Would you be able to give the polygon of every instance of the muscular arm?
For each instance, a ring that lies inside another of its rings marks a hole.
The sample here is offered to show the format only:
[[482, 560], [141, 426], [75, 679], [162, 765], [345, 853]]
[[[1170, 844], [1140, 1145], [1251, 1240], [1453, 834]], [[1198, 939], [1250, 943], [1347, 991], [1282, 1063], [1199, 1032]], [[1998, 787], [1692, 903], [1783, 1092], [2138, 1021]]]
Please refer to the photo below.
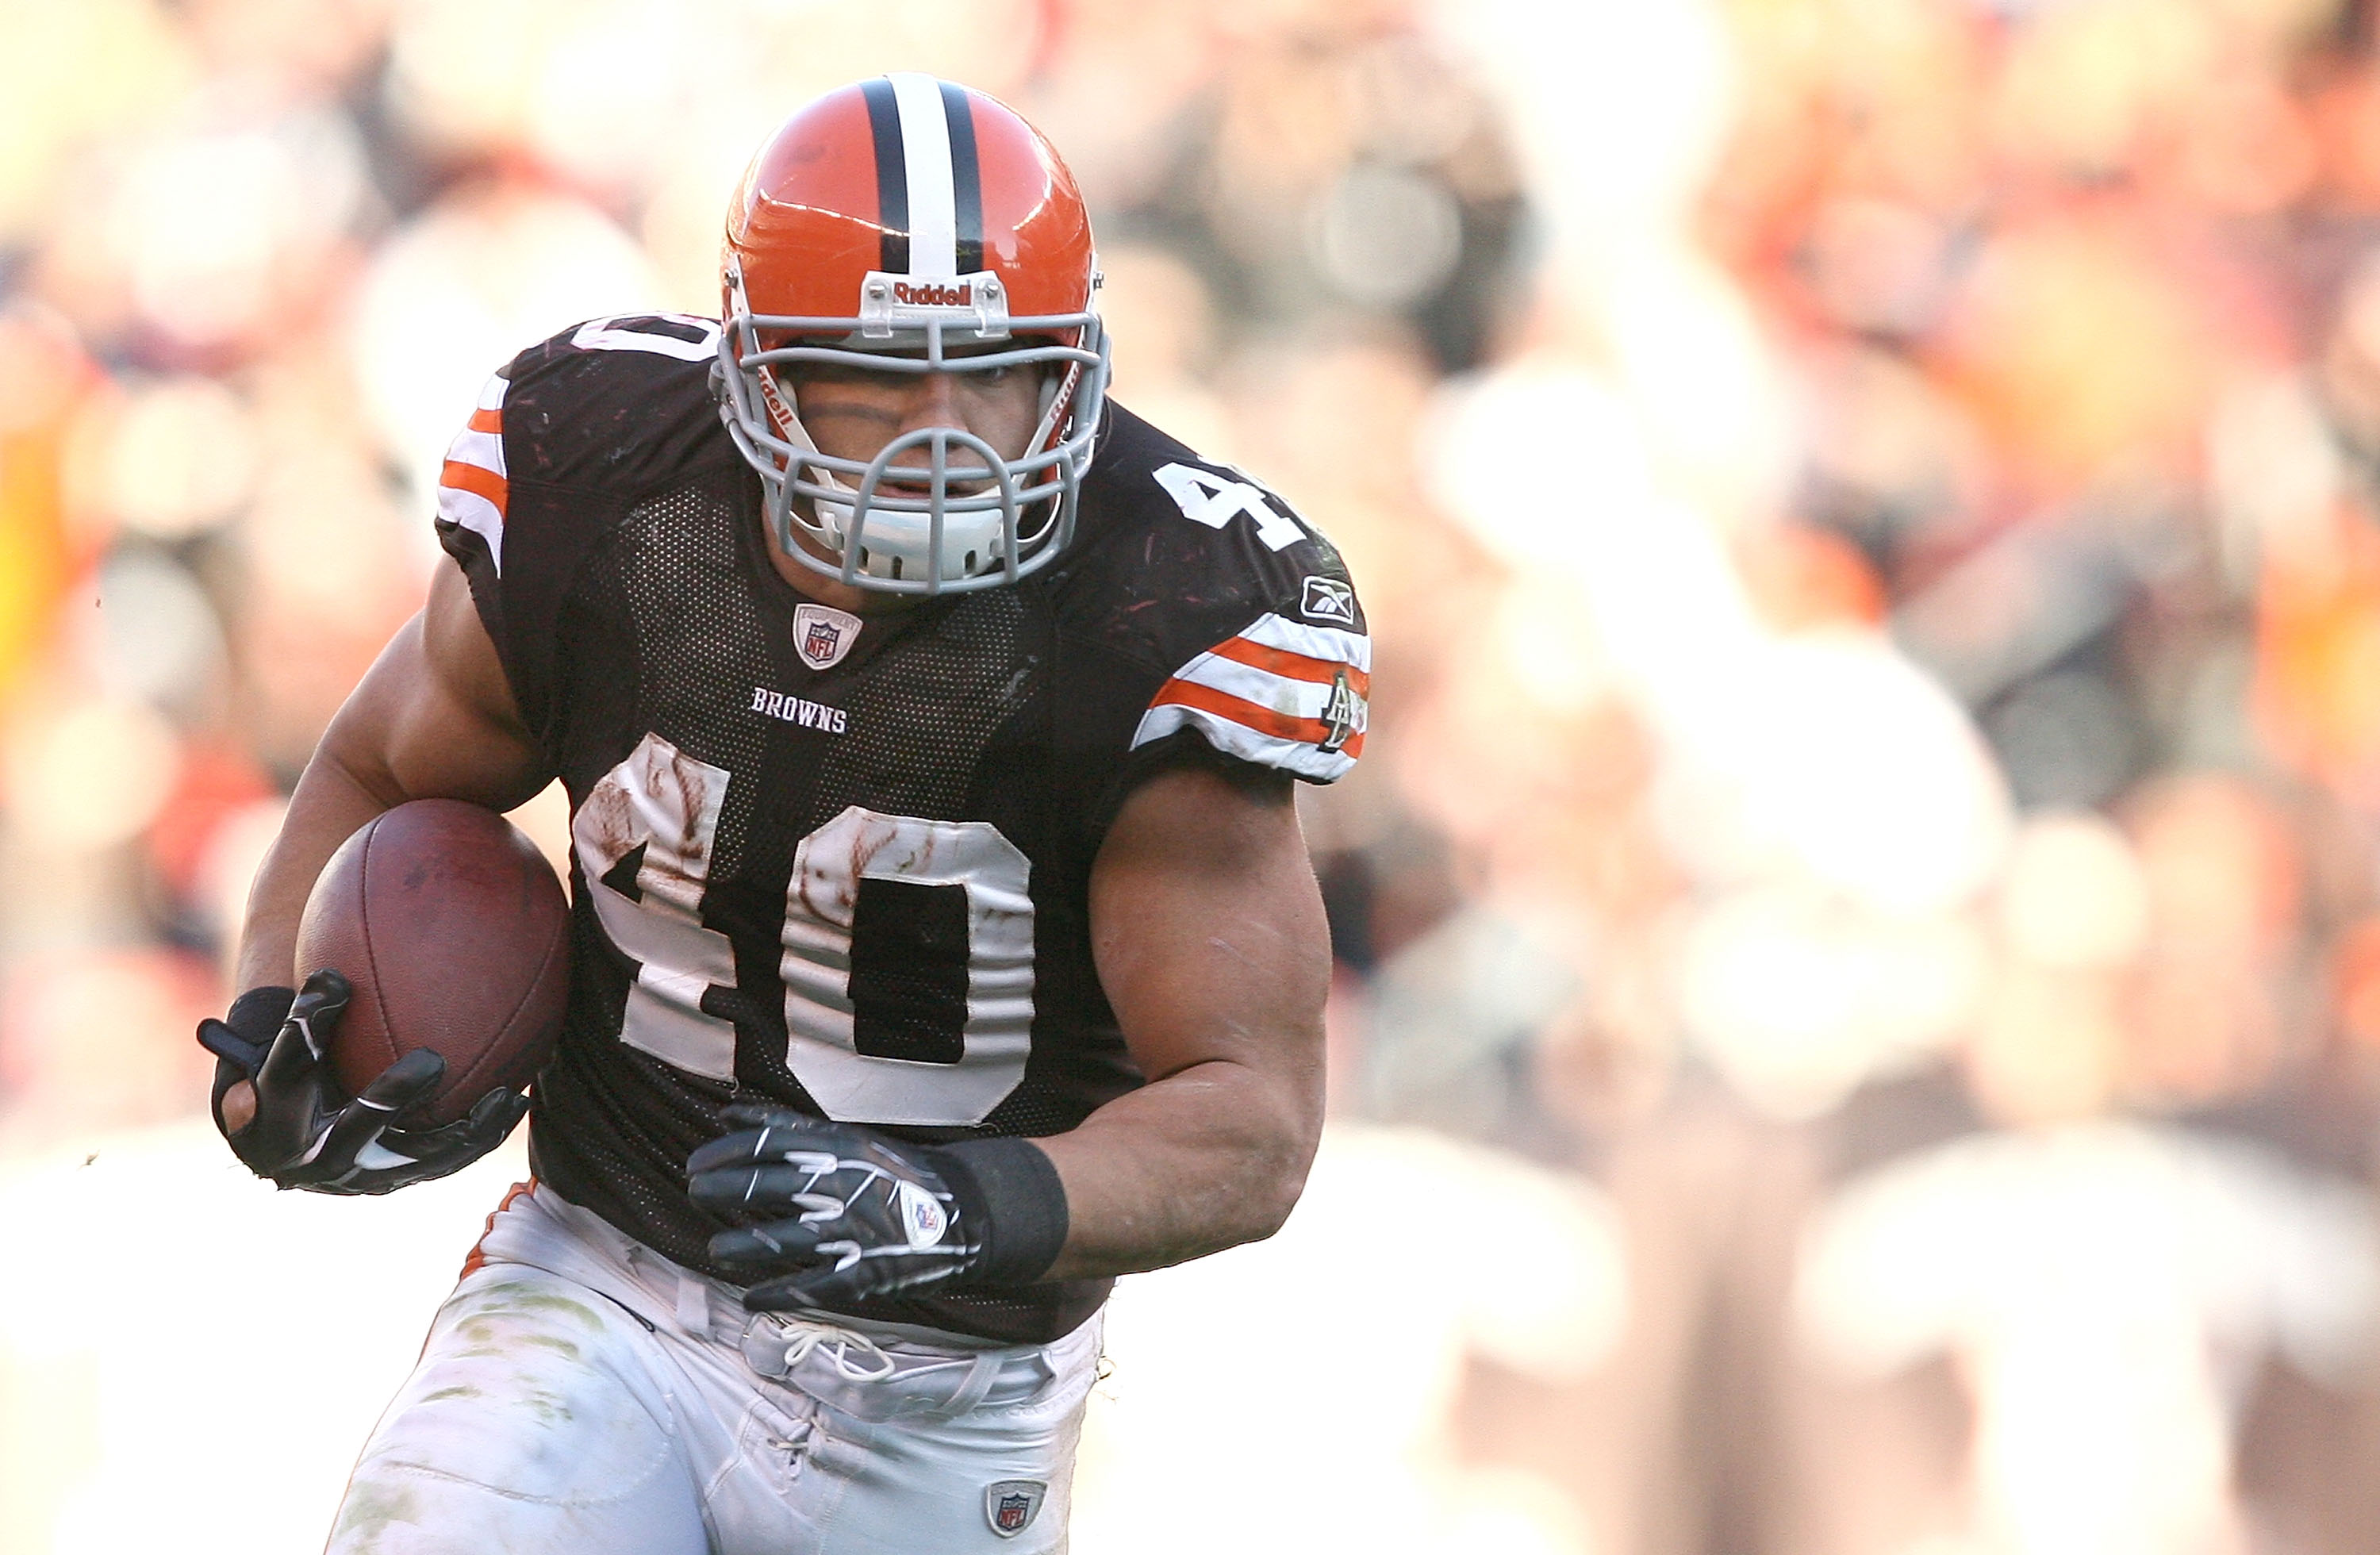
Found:
[[[297, 927], [309, 893], [322, 867], [343, 841], [378, 814], [410, 799], [437, 796], [468, 799], [503, 811], [533, 796], [548, 778], [516, 714], [499, 661], [457, 567], [440, 567], [426, 608], [401, 627], [333, 720], [297, 785], [286, 816], [250, 891], [237, 967], [238, 988], [294, 984]], [[244, 1082], [225, 1098], [225, 1118], [236, 1131], [252, 1106]]]
[[1322, 905], [1285, 779], [1237, 782], [1204, 769], [1182, 769], [1149, 780], [1129, 798], [1101, 849], [1091, 880], [1092, 938], [1099, 977], [1148, 1085], [1101, 1108], [1073, 1132], [1035, 1141], [1055, 1163], [1068, 1195], [1069, 1237], [1049, 1278], [1073, 1278], [1155, 1269], [1271, 1234], [1286, 1218], [1301, 1189], [1319, 1136], [1323, 1100], [1322, 1016], [1330, 957]]

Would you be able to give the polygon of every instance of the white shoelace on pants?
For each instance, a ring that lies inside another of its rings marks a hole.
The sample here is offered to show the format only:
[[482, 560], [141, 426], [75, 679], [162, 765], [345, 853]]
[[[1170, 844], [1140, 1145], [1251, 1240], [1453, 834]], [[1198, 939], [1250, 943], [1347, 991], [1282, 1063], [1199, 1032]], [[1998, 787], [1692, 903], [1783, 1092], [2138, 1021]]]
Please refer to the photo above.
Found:
[[[846, 1380], [856, 1382], [879, 1381], [898, 1370], [898, 1362], [868, 1336], [827, 1322], [784, 1316], [779, 1318], [787, 1340], [783, 1362], [788, 1374], [816, 1352]], [[858, 1359], [854, 1356], [855, 1348], [861, 1354]]]

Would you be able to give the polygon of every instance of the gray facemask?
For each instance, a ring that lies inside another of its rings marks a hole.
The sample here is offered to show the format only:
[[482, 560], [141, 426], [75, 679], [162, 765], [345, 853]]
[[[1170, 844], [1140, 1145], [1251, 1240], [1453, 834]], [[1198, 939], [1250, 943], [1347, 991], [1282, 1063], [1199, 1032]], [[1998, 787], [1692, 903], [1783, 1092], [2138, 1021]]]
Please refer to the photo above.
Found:
[[[875, 272], [867, 276], [857, 315], [838, 318], [752, 314], [737, 267], [727, 273], [728, 311], [714, 377], [728, 433], [763, 483], [765, 511], [777, 545], [811, 570], [864, 589], [929, 595], [1009, 585], [1050, 564], [1070, 541], [1109, 380], [1109, 351], [1098, 312], [1010, 318], [1002, 282], [992, 271], [932, 284]], [[1039, 423], [1022, 457], [1007, 459], [978, 437], [958, 427], [922, 427], [898, 435], [868, 461], [821, 454], [801, 423], [780, 372], [796, 363], [820, 363], [899, 374], [1030, 367], [1043, 375]], [[1074, 334], [1079, 345], [1036, 344], [976, 354], [972, 347], [1026, 335]], [[926, 462], [901, 465], [898, 488], [886, 490], [897, 459], [919, 448]], [[762, 349], [762, 332], [804, 343]]]

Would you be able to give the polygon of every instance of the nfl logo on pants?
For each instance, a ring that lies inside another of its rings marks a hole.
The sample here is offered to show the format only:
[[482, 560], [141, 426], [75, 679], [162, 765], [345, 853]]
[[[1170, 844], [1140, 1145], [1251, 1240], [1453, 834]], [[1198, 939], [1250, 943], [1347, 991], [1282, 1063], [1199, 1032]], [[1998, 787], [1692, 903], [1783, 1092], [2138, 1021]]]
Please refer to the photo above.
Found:
[[1014, 1537], [1031, 1525], [1046, 1495], [1046, 1484], [1032, 1480], [1005, 1480], [988, 1486], [986, 1492], [986, 1512], [993, 1530], [1002, 1537]]

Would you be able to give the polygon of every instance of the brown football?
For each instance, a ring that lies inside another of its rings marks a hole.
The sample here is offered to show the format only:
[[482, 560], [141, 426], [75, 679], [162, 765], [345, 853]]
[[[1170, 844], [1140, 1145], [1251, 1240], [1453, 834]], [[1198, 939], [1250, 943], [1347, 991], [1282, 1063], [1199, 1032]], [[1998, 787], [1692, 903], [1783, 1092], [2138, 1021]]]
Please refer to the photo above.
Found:
[[401, 1055], [422, 1046], [439, 1051], [448, 1065], [434, 1097], [407, 1112], [403, 1122], [417, 1125], [455, 1122], [493, 1087], [525, 1087], [551, 1053], [562, 1026], [567, 991], [569, 908], [554, 872], [531, 842], [500, 815], [476, 805], [444, 798], [408, 802], [380, 815], [346, 840], [323, 868], [302, 915], [297, 944], [297, 975], [334, 967], [350, 981], [354, 995], [331, 1040], [334, 1070], [352, 1095]]

